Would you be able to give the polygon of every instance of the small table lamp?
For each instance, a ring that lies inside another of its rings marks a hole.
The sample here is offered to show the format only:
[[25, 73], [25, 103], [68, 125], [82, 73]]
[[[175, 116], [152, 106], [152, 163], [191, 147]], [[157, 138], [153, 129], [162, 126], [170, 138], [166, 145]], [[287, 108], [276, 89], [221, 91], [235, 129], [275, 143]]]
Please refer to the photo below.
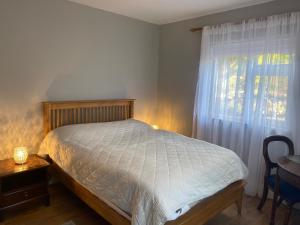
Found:
[[152, 125], [152, 128], [156, 130], [160, 129], [159, 128], [159, 126], [157, 125]]
[[14, 157], [13, 157], [16, 164], [23, 164], [27, 162], [28, 154], [27, 148], [25, 147], [16, 147], [14, 150]]

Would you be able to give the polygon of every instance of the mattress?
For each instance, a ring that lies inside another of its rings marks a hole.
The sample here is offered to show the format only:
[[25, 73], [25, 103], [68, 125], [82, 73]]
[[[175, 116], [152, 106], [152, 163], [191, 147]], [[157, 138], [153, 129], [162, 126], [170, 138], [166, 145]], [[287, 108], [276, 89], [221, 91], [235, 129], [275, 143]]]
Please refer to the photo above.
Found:
[[246, 178], [248, 171], [244, 164], [236, 154], [232, 151], [206, 142], [163, 130], [155, 130], [148, 124], [132, 119], [122, 121], [101, 123], [82, 124], [66, 126], [55, 129], [48, 134], [41, 144], [39, 154], [48, 154], [55, 162], [59, 166], [74, 179], [79, 183], [108, 204], [131, 219], [132, 225], [164, 225], [167, 221], [175, 219], [187, 211], [191, 206], [223, 189], [234, 182]]

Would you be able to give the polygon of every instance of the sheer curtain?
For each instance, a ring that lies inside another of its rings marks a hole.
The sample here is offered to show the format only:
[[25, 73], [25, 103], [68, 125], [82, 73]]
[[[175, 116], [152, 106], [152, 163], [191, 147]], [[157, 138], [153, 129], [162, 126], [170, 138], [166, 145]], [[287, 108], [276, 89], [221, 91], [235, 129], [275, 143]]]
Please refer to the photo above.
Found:
[[220, 145], [235, 151], [243, 160], [249, 168], [248, 184], [246, 188], [247, 193], [254, 195], [260, 191], [264, 169], [264, 164], [262, 156], [262, 145], [264, 137], [275, 134], [280, 134], [288, 136], [295, 142], [296, 152], [300, 153], [298, 139], [300, 139], [299, 124], [298, 118], [300, 114], [299, 106], [300, 100], [299, 48], [300, 42], [299, 34], [300, 30], [300, 13], [291, 13], [282, 15], [278, 15], [259, 20], [250, 20], [241, 24], [227, 24], [203, 28], [198, 84], [195, 101], [193, 132], [194, 137]]

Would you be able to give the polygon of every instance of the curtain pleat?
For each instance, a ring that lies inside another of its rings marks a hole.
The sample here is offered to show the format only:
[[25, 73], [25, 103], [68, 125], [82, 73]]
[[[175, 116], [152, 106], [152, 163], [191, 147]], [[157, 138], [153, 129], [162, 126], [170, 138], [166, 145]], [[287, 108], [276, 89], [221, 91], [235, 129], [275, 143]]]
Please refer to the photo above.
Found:
[[208, 27], [204, 27], [202, 36], [199, 75], [195, 99], [193, 133], [194, 137], [205, 140], [230, 149], [234, 151], [243, 159], [250, 171], [248, 179], [247, 193], [254, 195], [258, 193], [261, 188], [264, 170], [264, 164], [262, 156], [262, 147], [263, 139], [268, 136], [278, 134], [289, 136], [295, 143], [296, 153], [300, 154], [298, 139], [300, 139], [298, 114], [300, 116], [300, 76], [299, 72], [300, 56], [300, 12], [272, 16], [265, 19], [255, 19], [239, 24], [226, 24]]

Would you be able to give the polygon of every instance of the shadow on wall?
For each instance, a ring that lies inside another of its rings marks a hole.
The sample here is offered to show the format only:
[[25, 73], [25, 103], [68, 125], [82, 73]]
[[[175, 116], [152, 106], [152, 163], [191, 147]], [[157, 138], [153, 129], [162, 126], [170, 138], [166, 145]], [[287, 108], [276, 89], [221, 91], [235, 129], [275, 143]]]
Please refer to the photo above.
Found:
[[[43, 121], [42, 106], [41, 102], [45, 101], [70, 100], [106, 99], [123, 98], [137, 98], [135, 106], [135, 118], [149, 123], [153, 123], [155, 114], [154, 111], [157, 103], [153, 100], [153, 96], [149, 96], [137, 87], [131, 87], [121, 79], [118, 81], [114, 78], [96, 75], [89, 75], [88, 78], [77, 73], [70, 75], [59, 75], [49, 82], [48, 89], [44, 83], [38, 90], [29, 89], [25, 92], [19, 92], [9, 98], [0, 100], [0, 141], [1, 145], [0, 150], [0, 160], [12, 157], [14, 148], [18, 146], [24, 146], [28, 147], [30, 153], [36, 153], [43, 138]], [[34, 99], [29, 96], [36, 96]]]
[[31, 0], [25, 1], [7, 0], [0, 2], [0, 26], [2, 30], [0, 46], [0, 142], [0, 159], [10, 157], [14, 147], [18, 145], [25, 145], [37, 152], [38, 144], [41, 140], [42, 125], [41, 102], [49, 100], [70, 100], [120, 98], [137, 98], [135, 114], [138, 119], [149, 121], [154, 112], [153, 105], [156, 105], [156, 93], [158, 62], [158, 52], [159, 30], [157, 26], [110, 13], [82, 6], [68, 1], [52, 0]]
[[136, 82], [135, 78], [131, 78], [132, 81], [117, 74], [111, 75], [108, 74], [100, 76], [96, 71], [92, 71], [88, 77], [83, 75], [84, 73], [75, 72], [71, 75], [60, 75], [55, 78], [50, 85], [46, 93], [47, 99], [56, 101], [58, 100], [62, 101], [67, 100], [86, 100], [109, 99], [124, 99], [129, 98], [136, 99], [134, 117], [139, 120], [152, 124], [155, 123], [156, 101], [156, 96], [148, 94], [153, 90], [149, 90]]
[[12, 157], [14, 148], [18, 146], [27, 146], [29, 150], [29, 153], [35, 153], [39, 147], [41, 141], [43, 136], [42, 116], [40, 104], [33, 105], [35, 106], [30, 105], [30, 107], [25, 109], [21, 107], [16, 106], [7, 108], [8, 109], [2, 108], [0, 112], [0, 141], [1, 145], [0, 152], [0, 159], [3, 159]]
[[76, 100], [99, 99], [99, 95], [103, 99], [126, 98], [128, 95], [128, 91], [124, 85], [121, 80], [119, 82], [109, 77], [101, 76], [94, 72], [88, 76], [86, 76], [82, 73], [75, 72], [71, 75], [60, 75], [55, 77], [49, 86], [48, 90], [46, 92], [47, 99], [55, 101]]

